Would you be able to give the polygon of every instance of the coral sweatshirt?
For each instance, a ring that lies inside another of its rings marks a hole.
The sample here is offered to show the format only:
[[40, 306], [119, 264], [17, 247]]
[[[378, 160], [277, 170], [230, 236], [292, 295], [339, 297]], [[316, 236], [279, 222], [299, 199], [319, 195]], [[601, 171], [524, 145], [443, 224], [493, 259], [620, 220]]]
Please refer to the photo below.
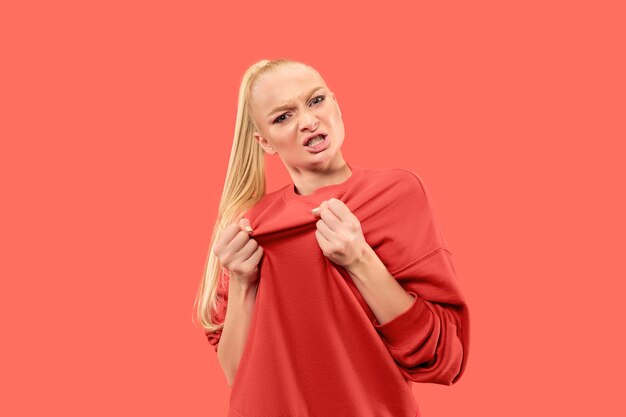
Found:
[[[352, 175], [342, 183], [321, 187], [309, 195], [297, 195], [293, 183], [266, 195], [244, 214], [254, 230], [251, 236], [265, 249], [260, 265], [260, 277], [247, 340], [231, 391], [229, 417], [415, 417], [421, 414], [409, 382], [425, 382], [450, 385], [458, 381], [467, 364], [469, 347], [469, 311], [458, 284], [451, 253], [440, 227], [430, 194], [421, 178], [413, 172], [403, 169], [367, 169], [348, 164]], [[409, 308], [389, 321], [379, 323], [345, 269], [331, 261], [323, 254], [315, 236], [317, 218], [309, 211], [332, 197], [342, 200], [360, 222], [364, 237], [391, 274], [414, 299]], [[213, 314], [217, 322], [223, 322], [227, 305], [229, 276], [221, 274], [219, 292], [225, 300]], [[217, 351], [222, 330], [205, 334]]]

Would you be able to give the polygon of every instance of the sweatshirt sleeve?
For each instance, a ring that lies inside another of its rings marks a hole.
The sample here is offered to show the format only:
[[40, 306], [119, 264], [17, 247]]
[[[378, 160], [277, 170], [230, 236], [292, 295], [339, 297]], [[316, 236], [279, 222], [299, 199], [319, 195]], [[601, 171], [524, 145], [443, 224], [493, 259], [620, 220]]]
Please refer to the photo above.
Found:
[[387, 239], [390, 243], [379, 248], [377, 252], [391, 274], [414, 299], [413, 303], [401, 314], [382, 324], [373, 318], [372, 323], [403, 375], [412, 382], [426, 382], [451, 385], [458, 381], [466, 367], [469, 350], [469, 313], [467, 305], [458, 285], [452, 254], [448, 248], [431, 201], [429, 192], [419, 177], [411, 172], [402, 188], [402, 201], [395, 206], [398, 211], [392, 218], [401, 219], [389, 227]]
[[445, 282], [455, 278], [449, 252], [444, 247], [430, 254], [407, 269], [397, 273], [393, 276], [400, 281], [402, 286], [415, 299], [408, 309], [391, 320], [381, 324], [374, 318], [373, 324], [404, 376], [413, 382], [428, 382], [447, 385], [457, 382], [464, 370], [468, 355], [469, 339], [469, 318], [467, 309], [463, 301], [436, 302], [427, 300], [419, 293], [426, 293], [420, 284], [429, 281], [441, 284], [439, 290], [450, 291], [452, 287]]
[[[213, 323], [223, 323], [225, 318], [226, 311], [228, 300], [228, 275], [225, 274], [224, 269], [222, 269], [217, 289], [217, 309], [212, 310], [211, 315]], [[215, 352], [217, 351], [222, 332], [222, 328], [211, 332], [205, 329], [205, 335], [208, 341], [214, 348]]]

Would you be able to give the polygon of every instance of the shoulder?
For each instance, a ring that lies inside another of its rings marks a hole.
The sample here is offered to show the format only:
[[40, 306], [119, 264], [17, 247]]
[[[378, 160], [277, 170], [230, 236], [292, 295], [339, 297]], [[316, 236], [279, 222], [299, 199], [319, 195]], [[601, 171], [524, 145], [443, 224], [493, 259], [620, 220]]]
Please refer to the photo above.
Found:
[[408, 193], [426, 195], [426, 187], [423, 178], [413, 171], [403, 168], [372, 168], [366, 170], [366, 173], [368, 186], [373, 186], [377, 188], [389, 190], [394, 193]]
[[282, 187], [277, 190], [264, 194], [259, 201], [255, 203], [252, 207], [243, 212], [243, 216], [251, 221], [251, 222], [261, 214], [269, 209], [272, 209], [276, 207], [276, 205], [283, 205], [284, 203], [282, 196], [285, 190], [289, 185]]
[[376, 168], [367, 170], [367, 181], [362, 182], [368, 185], [363, 186], [361, 191], [370, 198], [373, 205], [376, 202], [385, 207], [388, 213], [397, 213], [397, 215], [406, 215], [419, 216], [428, 215], [432, 208], [432, 199], [427, 185], [422, 176], [409, 169], [393, 167], [395, 168]]

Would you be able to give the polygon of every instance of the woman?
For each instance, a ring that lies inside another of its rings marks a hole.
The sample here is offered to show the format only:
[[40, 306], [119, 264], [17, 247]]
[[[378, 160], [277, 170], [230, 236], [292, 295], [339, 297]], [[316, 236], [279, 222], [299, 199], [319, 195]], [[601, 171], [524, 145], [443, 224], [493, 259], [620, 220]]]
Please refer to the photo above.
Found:
[[[345, 162], [341, 152], [345, 129], [336, 98], [317, 71], [305, 64], [285, 59], [258, 62], [246, 72], [240, 89], [235, 138], [205, 276], [197, 297], [197, 314], [232, 389], [229, 416], [247, 417], [286, 416], [414, 417], [421, 415], [409, 382], [427, 382], [450, 385], [458, 381], [466, 366], [469, 346], [469, 318], [467, 306], [457, 284], [451, 255], [440, 227], [427, 189], [418, 175], [403, 169], [365, 169]], [[272, 193], [265, 193], [264, 154], [278, 155], [292, 178], [292, 183]]]

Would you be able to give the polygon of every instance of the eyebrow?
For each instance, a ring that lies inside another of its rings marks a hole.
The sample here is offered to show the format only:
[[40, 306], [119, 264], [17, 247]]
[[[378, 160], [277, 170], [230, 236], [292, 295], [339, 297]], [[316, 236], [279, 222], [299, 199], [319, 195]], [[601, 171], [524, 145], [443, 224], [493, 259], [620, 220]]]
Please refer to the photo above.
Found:
[[[277, 112], [283, 110], [291, 109], [293, 106], [293, 102], [290, 102], [286, 104], [278, 107], [274, 109], [269, 113], [268, 112], [268, 117]], [[307, 97], [307, 101], [317, 90], [324, 88], [323, 86], [319, 86], [314, 88], [314, 89], [310, 91]]]

